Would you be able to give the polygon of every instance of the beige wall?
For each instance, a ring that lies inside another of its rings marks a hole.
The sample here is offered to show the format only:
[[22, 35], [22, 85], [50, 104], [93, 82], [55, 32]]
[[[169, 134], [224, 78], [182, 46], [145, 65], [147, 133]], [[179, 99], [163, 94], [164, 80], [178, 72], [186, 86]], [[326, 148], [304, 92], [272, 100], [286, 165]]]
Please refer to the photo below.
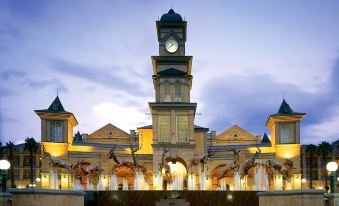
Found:
[[13, 190], [8, 191], [12, 193], [12, 206], [47, 206], [45, 205], [52, 206], [84, 206], [84, 192], [66, 191], [51, 190], [43, 189], [13, 189]]
[[259, 206], [273, 206], [271, 205], [278, 206], [323, 206], [323, 197], [324, 191], [320, 190], [292, 190], [288, 191], [283, 191], [265, 192], [261, 192], [257, 194], [259, 197]]

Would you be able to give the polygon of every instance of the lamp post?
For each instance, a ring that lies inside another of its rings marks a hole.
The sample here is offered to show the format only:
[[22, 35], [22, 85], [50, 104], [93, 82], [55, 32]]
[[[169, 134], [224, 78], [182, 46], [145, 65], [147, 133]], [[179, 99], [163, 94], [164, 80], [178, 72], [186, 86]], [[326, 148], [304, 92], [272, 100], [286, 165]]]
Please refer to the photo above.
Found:
[[326, 165], [326, 169], [330, 172], [330, 192], [333, 193], [335, 192], [334, 175], [334, 173], [338, 168], [338, 166], [336, 162], [330, 162]]
[[10, 167], [10, 163], [6, 160], [0, 160], [0, 172], [1, 176], [2, 184], [1, 192], [6, 192], [6, 173], [1, 174], [2, 172], [2, 170], [8, 170]]

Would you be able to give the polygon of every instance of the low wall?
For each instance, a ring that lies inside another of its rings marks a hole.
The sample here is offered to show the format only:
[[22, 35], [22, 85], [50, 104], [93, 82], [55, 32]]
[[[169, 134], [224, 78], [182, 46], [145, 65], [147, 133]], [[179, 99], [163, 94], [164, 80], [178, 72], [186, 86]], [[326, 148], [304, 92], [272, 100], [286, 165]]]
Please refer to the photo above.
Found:
[[12, 194], [11, 194], [7, 192], [0, 192], [0, 205], [3, 206], [9, 206], [13, 205], [11, 204], [12, 198]]
[[328, 193], [330, 194], [325, 194], [324, 197], [325, 206], [339, 206], [339, 193]]
[[46, 189], [34, 188], [29, 188], [25, 189], [9, 189], [9, 192], [12, 193], [12, 206], [84, 206], [84, 197], [85, 193], [81, 191], [59, 190]]
[[86, 191], [85, 200], [85, 206], [155, 206], [167, 206], [171, 205], [186, 206], [220, 206], [218, 205], [227, 206], [259, 206], [259, 201], [256, 191]]
[[292, 206], [323, 206], [323, 198], [325, 191], [323, 190], [289, 190], [285, 191], [281, 191], [263, 192], [258, 192], [257, 194], [259, 197], [259, 206]]

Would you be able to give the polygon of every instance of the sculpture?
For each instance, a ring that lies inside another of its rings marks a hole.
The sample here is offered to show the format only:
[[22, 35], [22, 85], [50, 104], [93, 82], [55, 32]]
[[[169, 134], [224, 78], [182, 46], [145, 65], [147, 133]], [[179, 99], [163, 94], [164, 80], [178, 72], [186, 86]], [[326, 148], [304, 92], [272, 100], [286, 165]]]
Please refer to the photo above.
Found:
[[211, 145], [207, 152], [208, 153], [206, 153], [202, 155], [195, 155], [191, 161], [190, 162], [189, 167], [188, 165], [188, 169], [192, 175], [193, 172], [192, 169], [193, 166], [198, 166], [200, 163], [201, 167], [201, 172], [205, 171], [204, 170], [205, 164], [207, 164], [207, 160], [215, 154], [215, 150], [213, 153], [211, 150], [211, 146], [213, 145]]
[[97, 165], [93, 165], [89, 162], [84, 161], [86, 160], [81, 160], [74, 165], [72, 169], [73, 169], [73, 173], [75, 178], [79, 180], [81, 184], [87, 184], [87, 180], [93, 184], [97, 184], [99, 181], [101, 173], [103, 170]]
[[165, 160], [166, 156], [166, 155], [169, 151], [163, 144], [163, 151], [161, 159], [161, 163], [159, 164], [160, 166], [160, 171], [161, 173], [163, 168], [165, 170], [165, 174], [167, 177], [170, 183], [171, 181], [172, 183], [171, 173], [171, 169], [167, 161]]
[[240, 165], [239, 172], [241, 179], [247, 175], [248, 175], [248, 171], [253, 167], [255, 167], [255, 161], [259, 156], [261, 152], [261, 150], [258, 145], [259, 144], [256, 144], [257, 150], [255, 154], [251, 159], [246, 161], [241, 167]]
[[42, 143], [43, 153], [42, 159], [46, 158], [47, 157], [49, 158], [53, 167], [66, 169], [67, 170], [70, 172], [72, 172], [72, 167], [73, 165], [68, 161], [60, 159], [53, 157], [50, 153], [46, 151], [46, 149]]
[[293, 168], [293, 162], [291, 160], [285, 159], [287, 160], [283, 163], [280, 162], [276, 160], [268, 160], [267, 163], [267, 167], [273, 168], [274, 169], [280, 173], [283, 177], [289, 181], [291, 177], [291, 173], [290, 173]]
[[130, 161], [131, 160], [126, 160], [124, 159], [119, 161], [117, 157], [114, 152], [115, 152], [115, 147], [117, 146], [113, 145], [112, 149], [110, 151], [110, 155], [108, 159], [113, 159], [116, 164], [114, 165], [112, 169], [112, 173], [115, 174], [115, 171], [117, 168], [125, 166], [126, 167], [133, 171], [135, 170], [135, 166], [134, 162]]
[[217, 172], [216, 175], [218, 179], [219, 180], [223, 178], [226, 174], [229, 171], [233, 171], [237, 172], [238, 171], [240, 166], [239, 163], [239, 153], [241, 152], [235, 149], [227, 149], [227, 151], [233, 151], [233, 161], [232, 161], [228, 163]]

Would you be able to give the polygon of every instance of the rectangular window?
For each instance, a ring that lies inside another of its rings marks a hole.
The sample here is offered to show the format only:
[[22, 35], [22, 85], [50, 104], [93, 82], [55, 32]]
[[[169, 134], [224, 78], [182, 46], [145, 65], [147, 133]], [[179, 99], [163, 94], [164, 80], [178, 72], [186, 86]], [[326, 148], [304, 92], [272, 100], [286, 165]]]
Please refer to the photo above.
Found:
[[55, 142], [62, 142], [63, 140], [63, 134], [62, 121], [51, 121], [50, 124], [49, 136], [49, 140]]
[[176, 120], [177, 126], [177, 136], [178, 142], [187, 143], [189, 142], [188, 122], [188, 116], [177, 116]]
[[181, 102], [182, 100], [181, 83], [180, 85], [180, 83], [176, 83], [175, 86], [175, 102]]
[[14, 167], [20, 167], [20, 156], [18, 155], [14, 155], [13, 158], [13, 162], [12, 163]]
[[281, 135], [281, 139], [280, 143], [284, 144], [293, 143], [294, 143], [294, 132], [295, 124], [293, 123], [281, 123], [280, 126]]
[[[23, 162], [23, 166], [30, 166], [30, 160], [31, 162], [30, 157], [29, 155], [25, 155], [24, 158]], [[32, 164], [34, 168], [36, 166], [35, 155], [33, 155]]]
[[171, 141], [170, 128], [170, 116], [158, 116], [158, 141], [161, 142], [169, 142]]
[[[24, 170], [23, 177], [23, 179], [30, 179], [31, 177], [31, 171], [29, 170]], [[35, 179], [35, 168], [33, 171], [33, 179]]]
[[167, 102], [171, 102], [171, 99], [170, 86], [167, 82], [165, 85], [164, 83], [164, 101]]
[[20, 174], [20, 170], [18, 169], [14, 169], [14, 178], [17, 179], [21, 179]]

